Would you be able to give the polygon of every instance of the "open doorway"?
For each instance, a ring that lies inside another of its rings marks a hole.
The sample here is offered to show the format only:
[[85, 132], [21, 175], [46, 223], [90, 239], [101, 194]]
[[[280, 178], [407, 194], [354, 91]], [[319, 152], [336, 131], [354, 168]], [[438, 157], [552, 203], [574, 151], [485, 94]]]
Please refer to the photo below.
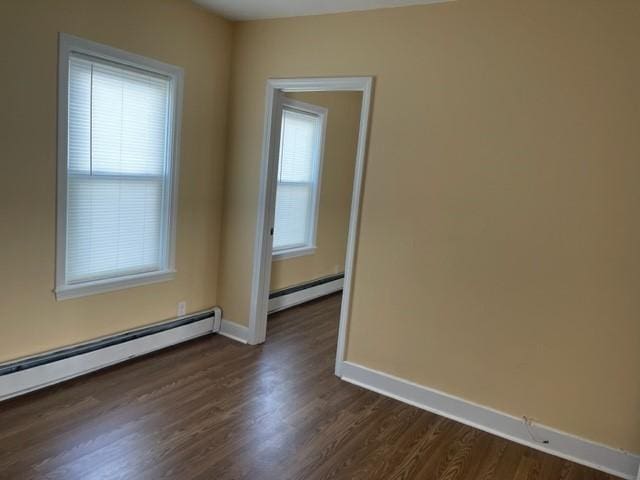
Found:
[[358, 225], [372, 87], [372, 77], [352, 77], [347, 78], [295, 79], [269, 80], [267, 87], [267, 102], [256, 241], [254, 258], [249, 343], [256, 344], [266, 341], [267, 312], [285, 308], [334, 291], [343, 290], [335, 372], [340, 374], [344, 354]]
[[268, 314], [342, 290], [358, 137], [362, 92], [294, 92], [282, 94], [281, 131], [279, 151], [269, 301]]

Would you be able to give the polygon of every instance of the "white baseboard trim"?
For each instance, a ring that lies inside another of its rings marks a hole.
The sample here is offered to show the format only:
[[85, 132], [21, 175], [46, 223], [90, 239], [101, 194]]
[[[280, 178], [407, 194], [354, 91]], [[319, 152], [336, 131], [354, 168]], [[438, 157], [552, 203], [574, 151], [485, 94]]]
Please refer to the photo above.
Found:
[[343, 289], [344, 278], [340, 278], [329, 282], [292, 293], [269, 299], [268, 312], [272, 313], [292, 307], [339, 291]]
[[[191, 323], [108, 346], [29, 368], [5, 374], [0, 376], [0, 401], [30, 392], [108, 367], [127, 360], [193, 339], [205, 335], [213, 333], [217, 324], [220, 310], [216, 308], [214, 315]], [[109, 336], [101, 340], [109, 340]]]
[[224, 336], [236, 341], [244, 344], [248, 344], [249, 335], [249, 331], [248, 327], [239, 324], [229, 320], [223, 318], [221, 323], [221, 327], [218, 333]]
[[547, 445], [532, 441], [522, 418], [518, 418], [406, 380], [350, 362], [342, 362], [342, 379], [356, 385], [484, 431], [553, 455], [614, 475], [631, 480], [635, 480], [640, 464], [640, 456], [619, 450], [538, 424], [531, 427], [539, 439], [549, 440]]

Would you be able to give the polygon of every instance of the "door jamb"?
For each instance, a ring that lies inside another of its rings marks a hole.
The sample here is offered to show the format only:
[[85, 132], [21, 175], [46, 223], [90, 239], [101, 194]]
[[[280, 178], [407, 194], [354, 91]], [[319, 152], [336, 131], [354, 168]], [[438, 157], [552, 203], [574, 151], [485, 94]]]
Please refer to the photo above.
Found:
[[271, 232], [275, 214], [275, 193], [277, 185], [277, 154], [274, 140], [280, 136], [281, 124], [272, 121], [281, 101], [280, 92], [357, 91], [362, 92], [362, 103], [356, 159], [345, 264], [345, 272], [335, 367], [336, 375], [341, 376], [345, 354], [347, 329], [350, 316], [351, 298], [360, 213], [373, 85], [373, 76], [355, 77], [303, 78], [269, 79], [266, 86], [266, 102], [258, 203], [258, 207], [253, 261], [248, 342], [253, 345], [263, 343], [266, 339], [269, 287], [271, 270], [273, 238]]

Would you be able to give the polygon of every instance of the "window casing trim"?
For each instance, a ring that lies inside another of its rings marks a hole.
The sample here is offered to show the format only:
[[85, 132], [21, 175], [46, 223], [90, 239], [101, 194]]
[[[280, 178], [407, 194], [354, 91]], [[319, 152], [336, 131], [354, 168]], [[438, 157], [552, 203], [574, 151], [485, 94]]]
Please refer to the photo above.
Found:
[[[313, 187], [313, 197], [311, 207], [311, 211], [312, 219], [307, 243], [303, 244], [272, 249], [272, 258], [274, 261], [314, 254], [316, 250], [317, 229], [319, 214], [321, 187], [321, 182], [323, 171], [324, 150], [326, 137], [326, 129], [328, 112], [327, 108], [284, 97], [282, 101], [282, 108], [289, 111], [298, 112], [318, 117], [320, 126], [319, 132], [316, 140], [318, 144], [317, 151], [316, 167], [314, 172]], [[298, 183], [296, 182], [282, 182], [285, 183]]]
[[[175, 277], [175, 253], [178, 201], [178, 181], [183, 88], [183, 69], [159, 61], [63, 33], [59, 33], [58, 81], [58, 139], [57, 162], [57, 207], [55, 295], [57, 300], [61, 300], [171, 280]], [[68, 175], [73, 173], [68, 171], [68, 104], [69, 82], [69, 62], [72, 55], [86, 56], [97, 61], [118, 65], [168, 78], [170, 85], [168, 111], [167, 138], [169, 159], [166, 173], [168, 190], [164, 207], [168, 213], [168, 219], [165, 228], [162, 232], [162, 260], [160, 269], [141, 273], [88, 281], [72, 283], [66, 279], [67, 211]]]
[[272, 255], [273, 261], [277, 261], [284, 260], [292, 258], [315, 254], [317, 246], [314, 245], [306, 246], [283, 249], [279, 251], [274, 251]]
[[162, 270], [118, 277], [114, 279], [106, 279], [67, 285], [57, 288], [55, 292], [57, 300], [64, 300], [124, 289], [172, 280], [175, 278], [176, 270]]

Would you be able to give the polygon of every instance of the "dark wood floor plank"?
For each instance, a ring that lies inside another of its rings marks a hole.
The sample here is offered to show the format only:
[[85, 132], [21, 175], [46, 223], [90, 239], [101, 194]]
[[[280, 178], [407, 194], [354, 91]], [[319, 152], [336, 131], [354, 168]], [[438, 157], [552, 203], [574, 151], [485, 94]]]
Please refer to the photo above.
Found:
[[550, 456], [340, 381], [333, 373], [340, 303], [339, 293], [271, 316], [268, 327], [268, 343], [255, 347], [244, 346], [220, 336], [209, 336], [35, 393], [0, 403], [0, 479], [129, 479], [248, 480], [327, 479], [370, 480], [412, 479], [429, 480], [613, 480], [610, 476]]

